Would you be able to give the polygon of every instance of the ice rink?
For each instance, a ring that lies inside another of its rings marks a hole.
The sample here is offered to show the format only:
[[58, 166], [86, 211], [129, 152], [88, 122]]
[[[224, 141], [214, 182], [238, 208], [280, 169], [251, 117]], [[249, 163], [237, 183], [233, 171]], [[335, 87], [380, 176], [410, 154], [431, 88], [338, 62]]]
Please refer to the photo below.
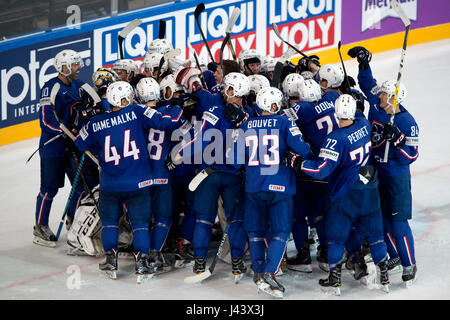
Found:
[[[220, 261], [212, 278], [198, 284], [186, 284], [182, 279], [193, 274], [190, 267], [161, 275], [142, 285], [136, 285], [133, 260], [125, 258], [119, 260], [120, 278], [115, 281], [106, 278], [98, 269], [98, 263], [104, 258], [66, 256], [66, 232], [65, 227], [56, 248], [48, 248], [35, 245], [32, 242], [36, 197], [39, 191], [39, 156], [37, 155], [26, 165], [26, 160], [38, 146], [38, 137], [0, 147], [0, 208], [0, 299], [52, 299], [75, 300], [79, 299], [190, 300], [273, 300], [268, 296], [258, 293], [249, 273], [237, 286], [233, 281], [230, 265]], [[318, 280], [328, 275], [320, 270], [315, 259], [316, 251], [312, 250], [313, 264], [313, 274], [303, 274], [290, 271], [278, 279], [286, 288], [285, 300], [341, 300], [345, 299], [364, 300], [446, 300], [450, 299], [450, 149], [447, 139], [450, 111], [448, 95], [450, 75], [450, 39], [407, 47], [403, 79], [408, 91], [405, 106], [415, 118], [420, 128], [420, 156], [412, 166], [413, 218], [410, 222], [415, 238], [418, 279], [414, 286], [408, 289], [403, 286], [400, 273], [392, 275], [390, 293], [368, 289], [352, 278], [348, 270], [343, 270], [343, 284], [340, 297], [326, 295], [319, 289]], [[374, 54], [371, 64], [374, 75], [378, 80], [396, 79], [400, 57], [400, 49]], [[50, 227], [56, 232], [71, 187], [67, 179], [65, 188], [60, 190], [54, 201], [50, 217]], [[357, 79], [357, 61], [350, 60], [345, 62], [347, 73]], [[296, 253], [291, 241], [288, 246], [288, 257]], [[81, 281], [77, 284], [74, 280], [77, 275]]]

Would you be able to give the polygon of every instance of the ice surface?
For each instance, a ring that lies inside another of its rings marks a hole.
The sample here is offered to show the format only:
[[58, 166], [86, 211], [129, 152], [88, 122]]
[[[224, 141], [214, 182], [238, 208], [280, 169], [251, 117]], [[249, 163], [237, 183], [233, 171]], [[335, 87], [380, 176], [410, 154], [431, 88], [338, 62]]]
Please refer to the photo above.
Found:
[[[34, 222], [35, 203], [39, 188], [39, 158], [37, 154], [27, 165], [26, 160], [38, 145], [38, 138], [34, 138], [0, 147], [0, 179], [1, 183], [0, 202], [0, 299], [90, 299], [229, 300], [271, 300], [272, 298], [258, 294], [250, 276], [244, 277], [238, 285], [234, 284], [230, 265], [220, 262], [211, 278], [200, 284], [187, 284], [183, 282], [184, 277], [192, 275], [191, 268], [184, 269], [162, 275], [140, 286], [135, 283], [134, 264], [131, 259], [119, 259], [120, 277], [117, 281], [108, 279], [98, 271], [99, 258], [66, 256], [66, 233], [65, 228], [56, 248], [46, 248], [32, 244], [32, 229]], [[297, 300], [313, 300], [366, 299], [373, 300], [396, 299], [450, 299], [450, 211], [450, 148], [447, 139], [450, 111], [448, 98], [450, 66], [450, 39], [425, 44], [410, 46], [407, 50], [403, 78], [408, 90], [405, 106], [413, 114], [420, 128], [420, 157], [412, 166], [413, 210], [413, 219], [410, 223], [413, 230], [418, 268], [418, 280], [411, 289], [404, 288], [401, 279], [401, 273], [391, 276], [392, 285], [389, 294], [376, 290], [369, 290], [353, 280], [347, 270], [343, 271], [342, 295], [338, 297], [324, 295], [319, 288], [318, 279], [326, 277], [326, 273], [319, 270], [313, 250], [313, 273], [305, 274], [290, 272], [278, 278], [286, 287], [286, 299]], [[396, 79], [401, 49], [374, 54], [371, 65], [377, 80]], [[70, 185], [66, 179], [66, 187], [60, 190], [54, 201], [50, 218], [50, 225], [55, 232], [70, 191]], [[353, 60], [346, 62], [347, 73], [357, 78], [357, 63]], [[75, 286], [73, 270], [80, 270], [80, 288]], [[288, 247], [288, 256], [296, 253], [291, 241]]]

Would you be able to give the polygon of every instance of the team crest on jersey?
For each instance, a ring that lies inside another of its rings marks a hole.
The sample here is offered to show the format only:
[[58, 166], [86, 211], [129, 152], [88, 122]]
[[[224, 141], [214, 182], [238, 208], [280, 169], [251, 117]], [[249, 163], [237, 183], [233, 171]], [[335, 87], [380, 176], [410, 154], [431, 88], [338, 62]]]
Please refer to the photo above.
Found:
[[382, 138], [382, 134], [384, 129], [384, 125], [383, 124], [376, 121], [373, 121], [372, 124], [371, 132], [371, 136], [372, 148], [376, 148], [382, 145], [385, 141], [386, 140]]

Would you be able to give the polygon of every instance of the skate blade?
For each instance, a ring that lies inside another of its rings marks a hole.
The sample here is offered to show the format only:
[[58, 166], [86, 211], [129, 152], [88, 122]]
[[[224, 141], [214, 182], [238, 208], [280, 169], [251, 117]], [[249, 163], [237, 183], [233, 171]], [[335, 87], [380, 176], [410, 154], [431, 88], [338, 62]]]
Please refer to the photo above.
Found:
[[149, 274], [137, 274], [136, 277], [137, 284], [142, 284], [148, 281], [153, 278], [154, 274], [155, 273], [151, 273]]
[[290, 270], [299, 272], [308, 273], [312, 273], [312, 266], [310, 265], [287, 265], [287, 268]]
[[262, 288], [258, 288], [258, 294], [263, 293], [278, 299], [280, 299], [284, 298], [284, 294], [282, 291], [278, 290], [274, 290], [270, 288], [270, 286]]
[[377, 289], [378, 287], [377, 283], [376, 282], [376, 275], [370, 274], [368, 275], [363, 277], [359, 280], [361, 285], [365, 286], [366, 287], [371, 290], [373, 289]]
[[397, 274], [403, 271], [403, 267], [400, 265], [399, 265], [395, 267], [390, 270], [388, 270], [389, 275], [396, 274]]
[[380, 288], [383, 292], [388, 293], [390, 292], [389, 285], [390, 284], [385, 284], [387, 285], [380, 285]]
[[33, 243], [39, 245], [47, 247], [55, 248], [56, 246], [56, 242], [54, 241], [48, 241], [35, 236], [34, 235], [33, 242]]
[[206, 279], [210, 277], [213, 274], [208, 270], [205, 271], [205, 272], [188, 277], [184, 278], [184, 282], [187, 283], [197, 283], [201, 282]]
[[332, 295], [339, 296], [341, 295], [340, 287], [321, 287], [322, 292], [328, 295]]
[[408, 289], [417, 281], [417, 274], [414, 279], [409, 280], [405, 281], [404, 282], [405, 287]]

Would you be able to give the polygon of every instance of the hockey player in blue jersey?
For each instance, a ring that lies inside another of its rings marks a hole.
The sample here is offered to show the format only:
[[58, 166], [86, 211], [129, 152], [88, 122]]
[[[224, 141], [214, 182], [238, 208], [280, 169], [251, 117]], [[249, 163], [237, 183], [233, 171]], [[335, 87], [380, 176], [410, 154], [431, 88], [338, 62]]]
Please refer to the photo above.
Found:
[[193, 244], [195, 257], [194, 273], [204, 273], [206, 266], [206, 256], [211, 236], [211, 230], [217, 214], [219, 194], [223, 199], [223, 204], [227, 220], [231, 217], [229, 232], [232, 262], [232, 273], [239, 278], [247, 271], [246, 267], [242, 259], [244, 254], [246, 242], [246, 235], [242, 225], [243, 212], [242, 205], [235, 205], [236, 199], [242, 198], [242, 177], [236, 164], [236, 152], [232, 152], [234, 145], [233, 130], [236, 126], [224, 116], [224, 103], [233, 103], [242, 105], [242, 97], [248, 94], [249, 90], [248, 78], [241, 73], [229, 73], [224, 79], [224, 95], [215, 95], [203, 89], [199, 78], [200, 70], [192, 67], [178, 70], [176, 77], [176, 82], [182, 85], [187, 93], [194, 93], [199, 99], [197, 110], [203, 113], [199, 127], [195, 132], [191, 140], [186, 142], [181, 148], [172, 152], [167, 164], [172, 165], [184, 159], [185, 163], [198, 163], [199, 171], [208, 167], [215, 169], [195, 190], [193, 208], [197, 216], [194, 232]]
[[93, 117], [86, 126], [82, 128], [75, 142], [78, 148], [82, 151], [89, 150], [93, 153], [98, 155], [101, 168], [99, 199], [99, 213], [103, 227], [101, 237], [106, 256], [105, 262], [99, 265], [100, 269], [106, 272], [111, 278], [116, 278], [118, 253], [118, 227], [124, 203], [127, 208], [133, 234], [134, 255], [136, 263], [136, 272], [139, 282], [153, 271], [148, 264], [149, 238], [149, 226], [151, 214], [151, 201], [149, 187], [153, 182], [149, 153], [147, 152], [148, 132], [150, 128], [161, 130], [172, 124], [170, 120], [163, 118], [161, 114], [152, 108], [133, 104], [133, 89], [129, 83], [122, 81], [118, 81], [111, 84], [107, 90], [108, 101], [113, 106], [113, 112], [105, 113]]
[[[173, 131], [182, 125], [183, 118], [182, 117], [183, 112], [181, 108], [177, 106], [166, 106], [157, 108], [157, 102], [160, 98], [160, 87], [155, 79], [148, 77], [140, 80], [136, 86], [136, 92], [137, 98], [141, 104], [154, 109], [161, 113], [163, 118], [171, 121], [172, 126], [166, 126], [164, 130], [160, 130], [155, 128], [150, 128], [148, 135], [148, 150], [153, 178], [153, 183], [150, 189], [152, 206], [151, 211], [153, 216], [152, 225], [150, 233], [150, 245], [149, 260], [152, 266], [157, 269], [162, 267], [164, 260], [161, 251], [166, 240], [172, 222], [173, 210], [173, 201], [172, 176], [169, 170], [165, 166], [165, 159], [171, 148], [171, 136]], [[168, 76], [173, 78], [173, 74]]]
[[[274, 274], [278, 271], [284, 255], [291, 228], [293, 199], [295, 192], [295, 172], [281, 164], [282, 156], [289, 148], [296, 151], [305, 158], [310, 155], [310, 147], [303, 141], [301, 132], [292, 120], [279, 114], [283, 95], [278, 88], [269, 87], [259, 90], [256, 102], [262, 112], [262, 116], [251, 118], [241, 125], [245, 139], [246, 168], [245, 187], [245, 213], [244, 224], [248, 233], [250, 253], [254, 275], [254, 281], [259, 290], [276, 297], [284, 297], [284, 288], [276, 279]], [[269, 238], [267, 249], [265, 239], [267, 234]]]
[[[71, 106], [81, 98], [81, 86], [83, 82], [78, 79], [78, 74], [83, 66], [83, 62], [79, 54], [72, 50], [64, 50], [55, 55], [54, 65], [58, 73], [57, 77], [51, 79], [45, 83], [41, 91], [39, 120], [41, 129], [40, 146], [39, 152], [41, 160], [41, 173], [40, 190], [36, 201], [35, 224], [33, 232], [33, 243], [55, 248], [57, 239], [48, 225], [50, 212], [53, 200], [59, 189], [64, 186], [65, 174], [72, 184], [74, 179], [77, 166], [72, 156], [74, 149], [72, 141], [61, 132], [59, 120], [67, 127], [76, 131], [78, 128], [73, 121], [77, 115], [73, 114]], [[74, 195], [70, 204], [68, 217], [73, 217], [83, 192], [83, 186], [80, 182], [74, 190]], [[52, 105], [50, 94], [53, 87], [57, 82], [61, 86]], [[46, 142], [59, 135], [59, 138], [44, 146]]]
[[293, 167], [313, 177], [321, 179], [327, 178], [329, 182], [331, 206], [326, 218], [326, 234], [328, 241], [328, 256], [330, 272], [328, 279], [320, 279], [319, 284], [326, 289], [333, 289], [335, 294], [340, 294], [341, 280], [341, 269], [345, 251], [344, 247], [353, 223], [357, 224], [359, 232], [367, 239], [374, 262], [380, 268], [380, 282], [384, 290], [388, 291], [389, 280], [387, 266], [387, 256], [386, 245], [383, 239], [383, 224], [379, 196], [377, 191], [378, 183], [373, 167], [366, 167], [371, 150], [370, 125], [368, 121], [362, 117], [355, 118], [356, 102], [352, 96], [346, 94], [340, 96], [335, 103], [335, 113], [339, 121], [339, 127], [328, 135], [322, 144], [317, 160], [305, 160], [289, 152], [284, 159], [286, 165]]
[[261, 54], [255, 49], [248, 49], [246, 50], [242, 50], [239, 55], [238, 59], [240, 66], [242, 74], [243, 73], [248, 76], [251, 75], [259, 74], [261, 69]]
[[[419, 134], [419, 128], [413, 117], [402, 104], [406, 97], [406, 87], [400, 82], [397, 100], [397, 107], [395, 111], [393, 107], [395, 97], [396, 85], [396, 80], [385, 81], [379, 86], [374, 78], [369, 63], [373, 54], [363, 47], [354, 47], [347, 53], [352, 57], [357, 58], [359, 65], [358, 83], [361, 89], [369, 100], [370, 107], [368, 118], [372, 126], [372, 139], [373, 151], [371, 157], [371, 163], [379, 171], [379, 190], [384, 219], [385, 240], [388, 245], [388, 250], [390, 257], [390, 269], [401, 263], [403, 270], [402, 280], [408, 285], [415, 281], [417, 269], [415, 255], [413, 234], [409, 225], [408, 220], [412, 218], [412, 201], [410, 165], [418, 158]], [[387, 142], [389, 141], [388, 158], [386, 163], [384, 157]], [[395, 115], [393, 123], [390, 121], [393, 114]]]
[[[319, 243], [317, 258], [321, 270], [328, 271], [327, 244], [325, 233], [325, 224], [326, 214], [330, 206], [328, 185], [326, 180], [314, 179], [302, 172], [297, 172], [297, 190], [294, 200], [294, 207], [292, 233], [298, 254], [286, 260], [289, 269], [304, 272], [312, 272], [311, 260], [308, 235], [308, 227], [316, 227]], [[310, 146], [313, 154], [317, 156], [324, 138], [339, 126], [334, 111], [334, 101], [332, 97], [336, 94], [335, 99], [340, 95], [332, 90], [323, 97], [319, 84], [311, 79], [302, 80], [298, 74], [293, 74], [286, 77], [284, 83], [285, 93], [289, 98], [290, 108], [282, 111], [294, 121], [303, 133], [303, 137]], [[292, 78], [297, 81], [288, 81]]]

